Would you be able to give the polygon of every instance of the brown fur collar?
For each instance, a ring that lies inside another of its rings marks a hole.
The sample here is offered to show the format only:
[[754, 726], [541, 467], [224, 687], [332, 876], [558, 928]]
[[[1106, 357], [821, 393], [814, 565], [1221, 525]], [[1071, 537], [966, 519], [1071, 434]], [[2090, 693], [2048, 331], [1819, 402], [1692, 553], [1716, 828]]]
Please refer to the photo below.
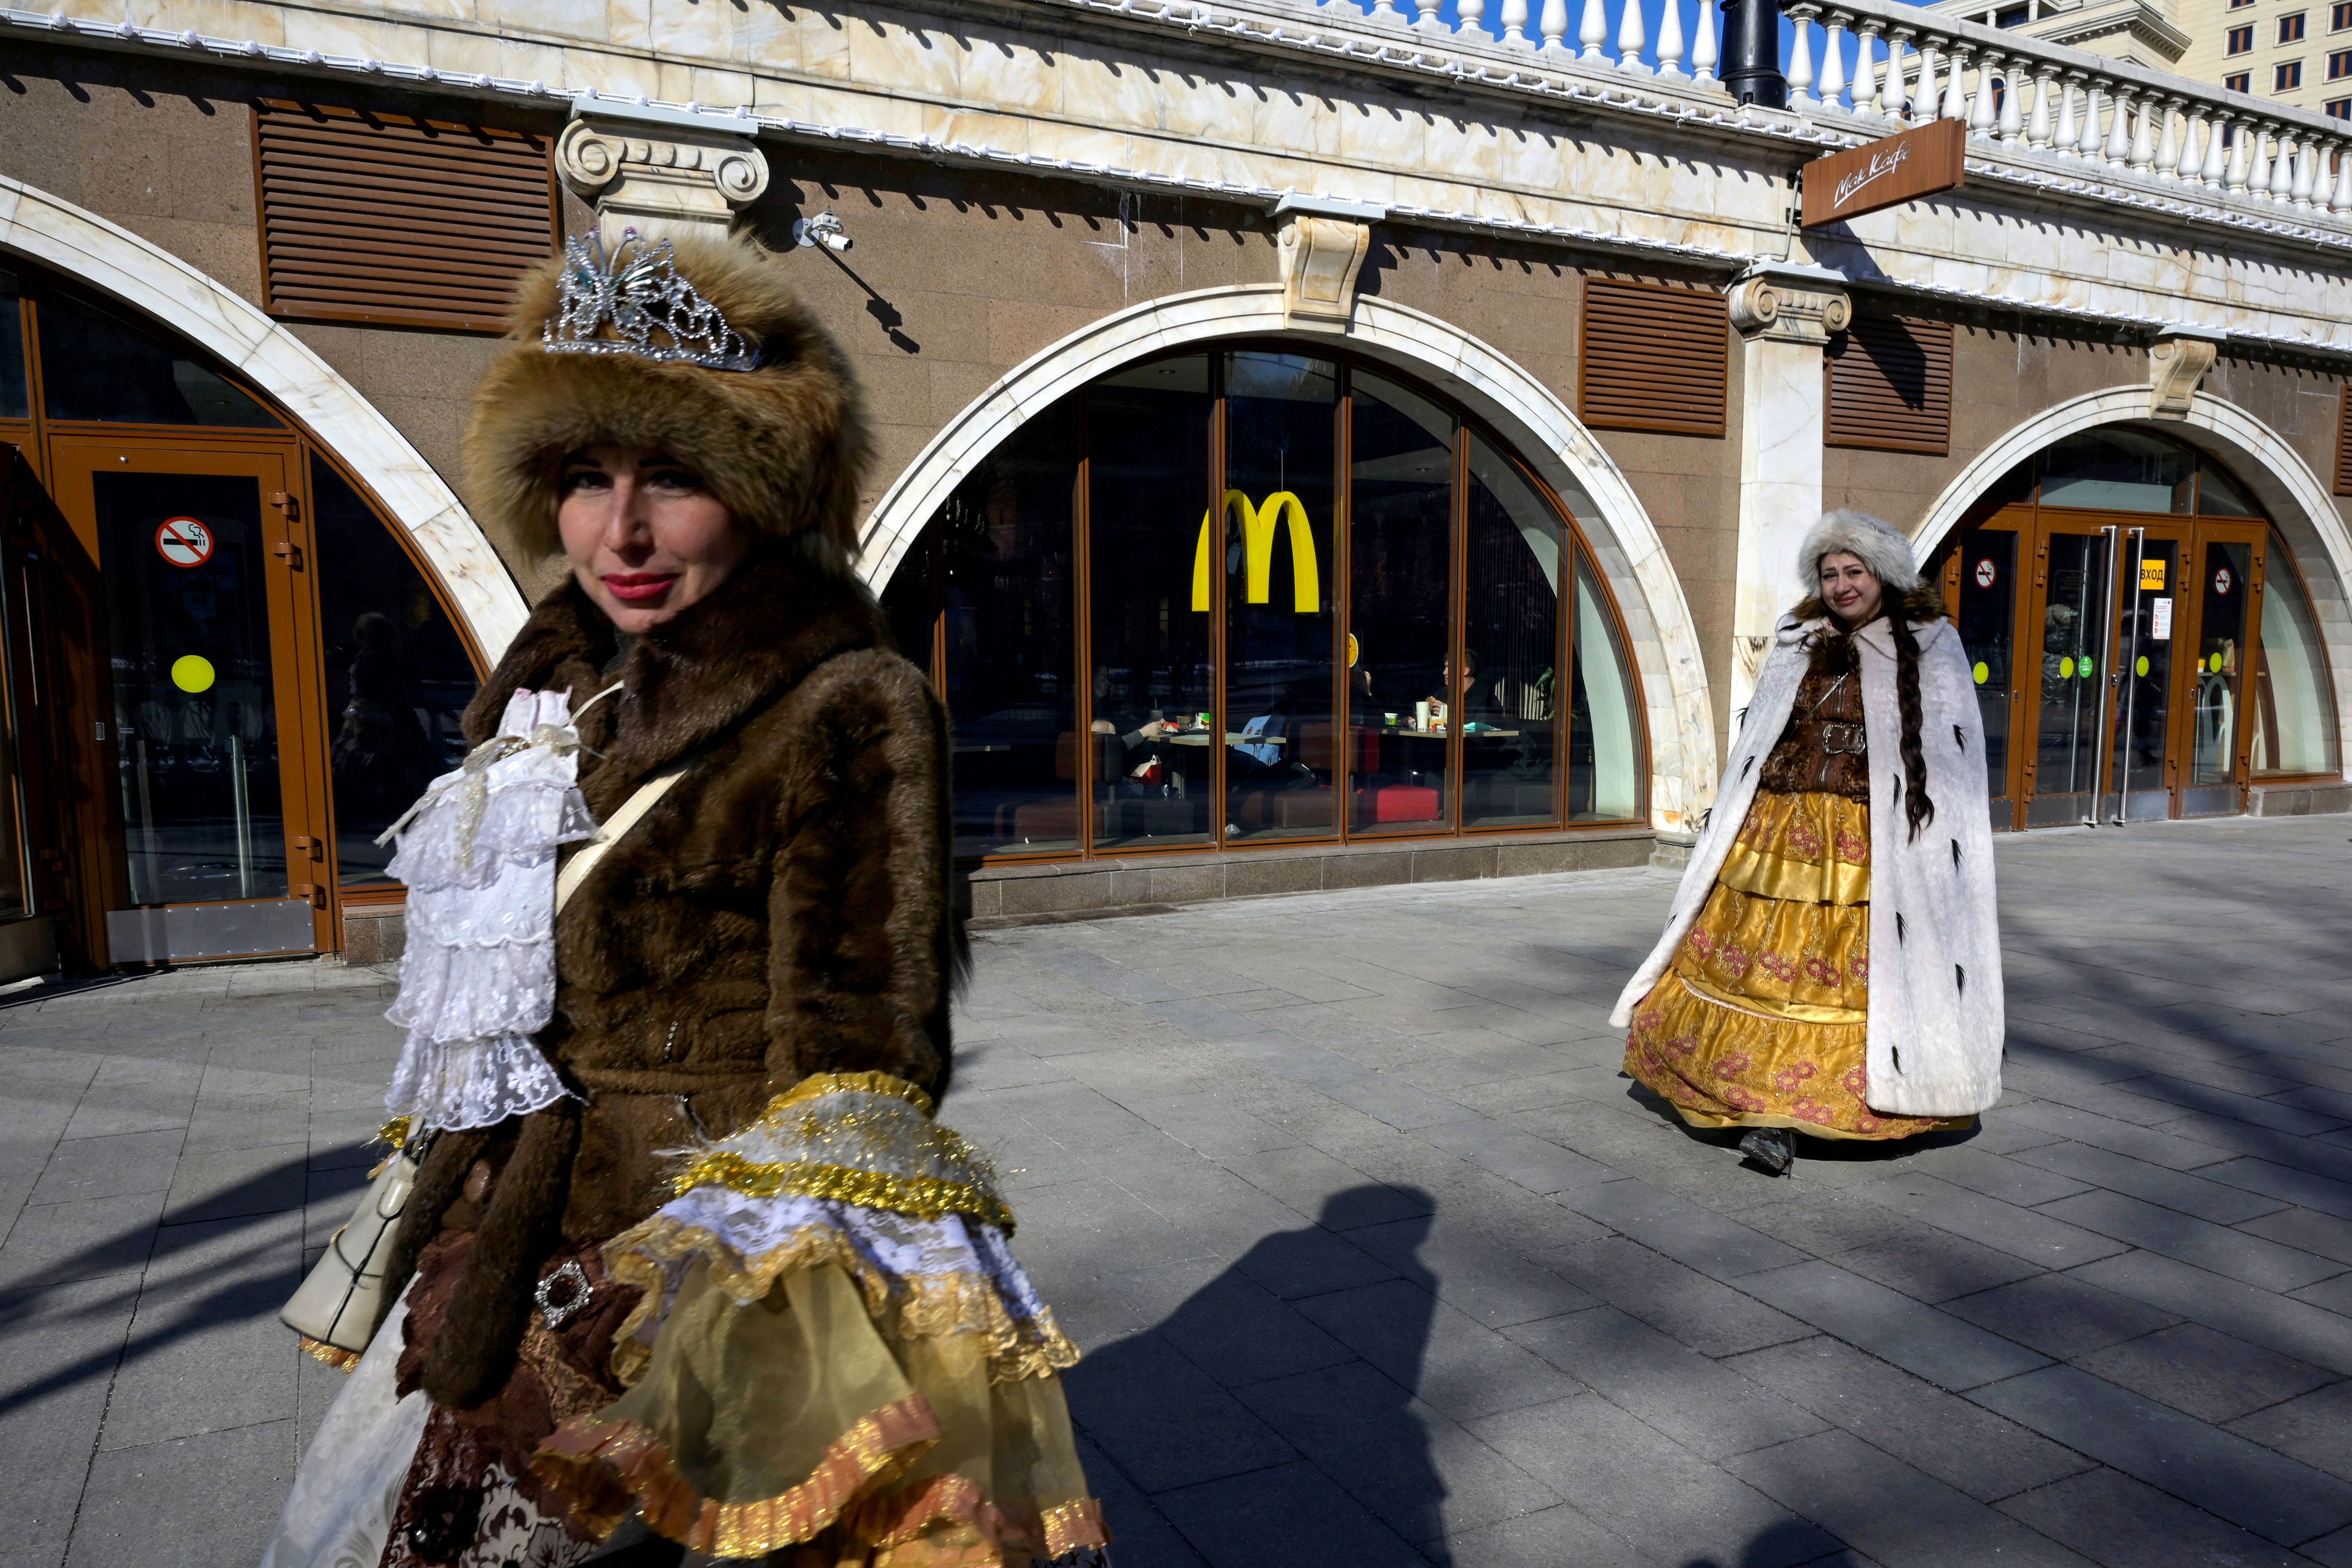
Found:
[[463, 450], [470, 501], [482, 522], [533, 560], [559, 551], [556, 513], [561, 460], [569, 452], [602, 441], [665, 454], [698, 471], [715, 496], [751, 527], [777, 536], [809, 531], [824, 537], [842, 562], [855, 550], [857, 496], [870, 446], [856, 387], [845, 357], [786, 282], [783, 269], [749, 244], [681, 238], [674, 243], [677, 268], [761, 354], [754, 370], [725, 371], [619, 354], [548, 353], [541, 344], [541, 327], [555, 314], [563, 259], [551, 260], [520, 279], [509, 329], [512, 343], [491, 366], [477, 394]]
[[[1947, 618], [1940, 587], [1924, 583], [1903, 596], [1900, 606], [1906, 621], [1913, 626], [1926, 625]], [[1788, 620], [1799, 624], [1830, 617], [1830, 613], [1818, 595], [1807, 595], [1789, 612]]]
[[[612, 780], [635, 781], [720, 736], [835, 654], [891, 644], [883, 615], [866, 587], [808, 561], [805, 553], [782, 542], [763, 542], [709, 599], [638, 639], [620, 674], [625, 689], [587, 717], [582, 740], [604, 754], [595, 797], [619, 787]], [[469, 744], [488, 737], [515, 689], [571, 689], [575, 709], [608, 682], [600, 674], [617, 647], [614, 627], [576, 583], [569, 580], [541, 602], [467, 710], [464, 723]]]

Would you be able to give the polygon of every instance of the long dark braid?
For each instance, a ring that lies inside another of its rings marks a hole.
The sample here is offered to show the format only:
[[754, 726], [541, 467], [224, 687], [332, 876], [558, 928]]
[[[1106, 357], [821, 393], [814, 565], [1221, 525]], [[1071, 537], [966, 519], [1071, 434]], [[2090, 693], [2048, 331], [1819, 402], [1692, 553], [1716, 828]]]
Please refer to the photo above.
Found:
[[1908, 837], [1914, 841], [1936, 812], [1928, 793], [1921, 733], [1923, 721], [1918, 647], [1911, 626], [1907, 605], [1898, 603], [1888, 607], [1887, 621], [1896, 657], [1896, 686], [1901, 729], [1900, 751], [1905, 769], [1905, 807], [1908, 821]]

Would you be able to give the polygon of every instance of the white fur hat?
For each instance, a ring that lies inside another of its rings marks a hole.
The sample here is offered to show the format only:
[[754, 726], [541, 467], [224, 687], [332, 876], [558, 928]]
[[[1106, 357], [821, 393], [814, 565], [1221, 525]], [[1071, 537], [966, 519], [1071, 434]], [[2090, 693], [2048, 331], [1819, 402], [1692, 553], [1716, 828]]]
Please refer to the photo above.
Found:
[[1801, 588], [1809, 595], [1819, 593], [1819, 563], [1825, 555], [1835, 552], [1850, 553], [1861, 561], [1892, 595], [1907, 595], [1921, 583], [1909, 540], [1890, 522], [1859, 510], [1842, 509], [1826, 512], [1806, 537], [1800, 553]]

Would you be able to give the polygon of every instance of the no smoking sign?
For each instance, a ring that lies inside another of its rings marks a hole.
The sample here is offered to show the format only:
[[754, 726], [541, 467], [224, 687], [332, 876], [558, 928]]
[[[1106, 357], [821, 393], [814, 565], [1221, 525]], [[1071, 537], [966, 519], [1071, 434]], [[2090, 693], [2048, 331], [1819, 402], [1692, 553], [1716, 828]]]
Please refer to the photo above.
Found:
[[1988, 558], [1979, 560], [1976, 564], [1974, 574], [1976, 582], [1980, 588], [1989, 589], [1993, 586], [1997, 579], [1998, 572], [1994, 562]]
[[200, 566], [209, 560], [215, 550], [215, 539], [208, 527], [198, 520], [189, 517], [173, 517], [159, 525], [154, 542], [160, 555], [169, 563], [184, 568]]

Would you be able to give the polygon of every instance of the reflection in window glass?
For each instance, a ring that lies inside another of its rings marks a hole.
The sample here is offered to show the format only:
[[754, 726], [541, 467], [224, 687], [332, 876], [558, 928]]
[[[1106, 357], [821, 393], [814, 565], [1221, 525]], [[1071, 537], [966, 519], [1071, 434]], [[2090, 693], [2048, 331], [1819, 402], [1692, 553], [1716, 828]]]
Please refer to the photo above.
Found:
[[2339, 770], [2338, 739], [2326, 663], [2312, 607], [2281, 541], [2273, 534], [2269, 542], [2261, 628], [2261, 647], [2252, 741], [2252, 771], [2258, 774], [2336, 773]]
[[1571, 820], [1633, 818], [1639, 815], [1640, 798], [1633, 693], [1630, 678], [1631, 665], [1587, 560], [1580, 554], [1577, 575], [1577, 607], [1570, 715], [1570, 797]]
[[2110, 428], [2084, 433], [2059, 442], [2042, 455], [2042, 506], [2167, 513], [2189, 510], [2195, 473], [2194, 458], [2187, 450], [2163, 438], [2133, 431]]
[[[251, 477], [98, 473], [93, 487], [105, 594], [131, 900], [140, 905], [286, 897], [289, 884], [259, 490]], [[159, 528], [179, 520], [194, 520], [214, 542], [209, 557], [191, 567], [168, 562], [155, 545]]]
[[341, 886], [391, 886], [383, 869], [393, 850], [374, 842], [438, 774], [464, 762], [462, 715], [478, 689], [477, 673], [462, 641], [423, 574], [385, 522], [331, 466], [314, 457], [311, 470], [320, 619], [327, 694], [333, 727], [330, 763]]
[[1462, 664], [1453, 682], [1462, 747], [1465, 823], [1487, 826], [1538, 826], [1557, 821], [1554, 700], [1561, 642], [1560, 581], [1568, 552], [1566, 524], [1518, 468], [1475, 435], [1469, 439], [1468, 553]]
[[947, 501], [935, 526], [944, 528], [943, 634], [946, 650], [946, 698], [954, 736], [956, 855], [1066, 850], [1078, 847], [1078, 739], [1076, 730], [1073, 538], [1082, 408], [1069, 398], [1031, 422], [981, 465]]
[[1332, 722], [1336, 616], [1332, 605], [1338, 368], [1328, 361], [1291, 354], [1241, 351], [1227, 360], [1226, 472], [1223, 525], [1228, 664], [1225, 711], [1228, 839], [1325, 836], [1335, 830]]
[[1451, 820], [1446, 742], [1432, 726], [1427, 705], [1442, 690], [1449, 651], [1452, 549], [1450, 527], [1454, 423], [1450, 414], [1393, 383], [1360, 372], [1352, 377], [1350, 547], [1352, 568], [1348, 679], [1351, 714], [1354, 829], [1360, 833], [1426, 831]]
[[2197, 662], [2191, 676], [2196, 687], [2191, 786], [2226, 785], [2235, 780], [2242, 656], [2244, 647], [2252, 547], [2250, 543], [2208, 541], [2197, 589], [2200, 598]]
[[55, 289], [44, 289], [37, 302], [46, 412], [50, 419], [275, 429], [281, 423], [242, 391], [194, 358], [188, 350], [94, 304]]
[[16, 276], [6, 268], [0, 268], [0, 418], [29, 418], [29, 401], [22, 311]]
[[2008, 735], [2011, 704], [2018, 534], [2007, 530], [1977, 530], [1966, 535], [1959, 547], [1959, 635], [1976, 689], [1983, 728], [1990, 795], [1997, 801], [2006, 795]]
[[2232, 479], [2209, 462], [2200, 465], [2198, 511], [2204, 516], [2258, 517], [2263, 515], [2245, 490]]
[[1215, 731], [1210, 645], [1214, 563], [1208, 537], [1210, 362], [1204, 354], [1151, 363], [1097, 384], [1088, 391], [1092, 709], [1089, 748], [1097, 844], [1154, 847], [1207, 843], [1213, 826]]

